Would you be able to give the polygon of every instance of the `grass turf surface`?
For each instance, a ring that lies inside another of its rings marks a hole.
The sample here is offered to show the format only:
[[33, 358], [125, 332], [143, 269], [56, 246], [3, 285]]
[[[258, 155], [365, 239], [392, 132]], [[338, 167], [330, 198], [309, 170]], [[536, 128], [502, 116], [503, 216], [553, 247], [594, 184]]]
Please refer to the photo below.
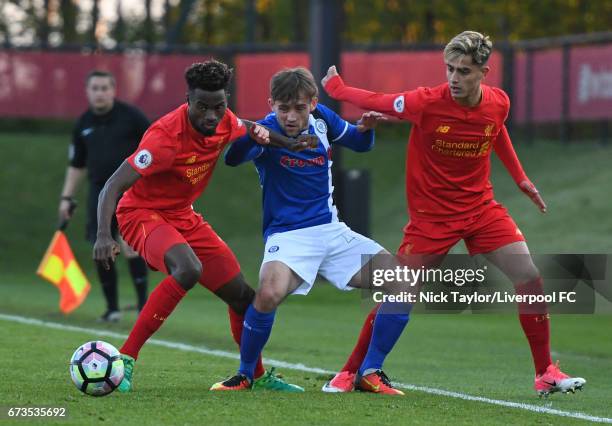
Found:
[[[573, 419], [410, 391], [405, 398], [376, 397], [362, 394], [326, 395], [318, 392], [326, 376], [283, 369], [286, 378], [307, 388], [306, 395], [281, 395], [274, 393], [211, 394], [207, 387], [236, 370], [235, 360], [147, 345], [135, 369], [137, 393], [96, 399], [80, 394], [70, 383], [67, 362], [74, 349], [81, 343], [96, 338], [95, 334], [69, 332], [0, 321], [2, 374], [0, 405], [53, 405], [69, 407], [69, 422], [117, 421], [123, 423], [242, 423], [267, 422], [288, 424], [341, 423], [571, 423]], [[415, 315], [385, 367], [396, 381], [611, 418], [612, 316], [554, 316], [552, 323], [552, 349], [566, 371], [588, 378], [586, 390], [576, 395], [555, 395], [546, 401], [539, 401], [532, 390], [533, 378], [529, 349], [514, 315]], [[68, 318], [56, 313], [57, 296], [55, 288], [32, 275], [51, 237], [64, 170], [67, 135], [48, 136], [13, 134], [2, 136], [3, 151], [12, 161], [1, 170], [2, 194], [0, 277], [0, 312], [87, 327], [103, 328], [94, 321], [104, 308], [96, 283], [86, 303]], [[518, 149], [523, 165], [549, 205], [549, 213], [541, 216], [527, 198], [517, 190], [499, 163], [494, 160], [492, 177], [498, 200], [506, 205], [528, 239], [532, 252], [609, 252], [612, 221], [609, 212], [612, 150], [589, 144], [559, 145], [539, 143], [532, 147]], [[355, 340], [365, 312], [360, 306], [359, 295], [340, 293], [320, 284], [308, 298], [294, 297], [281, 307], [265, 357], [331, 370], [340, 368]], [[196, 206], [236, 252], [249, 282], [254, 283], [261, 256], [259, 190], [254, 167], [227, 168], [220, 163], [204, 198]], [[345, 154], [346, 167], [369, 167], [373, 176], [372, 228], [374, 238], [393, 251], [399, 243], [405, 216], [403, 165], [405, 143], [381, 139], [372, 154]], [[237, 350], [230, 337], [225, 306], [201, 288], [194, 289], [155, 337], [229, 351]], [[91, 249], [83, 240], [83, 205], [68, 232], [74, 249], [90, 279], [95, 276], [88, 258]], [[126, 264], [120, 259], [122, 303], [130, 303], [135, 299], [125, 274]], [[107, 328], [126, 335], [136, 315], [128, 312], [121, 323]], [[161, 276], [153, 274], [150, 281], [157, 282]], [[119, 347], [120, 339], [107, 339]]]

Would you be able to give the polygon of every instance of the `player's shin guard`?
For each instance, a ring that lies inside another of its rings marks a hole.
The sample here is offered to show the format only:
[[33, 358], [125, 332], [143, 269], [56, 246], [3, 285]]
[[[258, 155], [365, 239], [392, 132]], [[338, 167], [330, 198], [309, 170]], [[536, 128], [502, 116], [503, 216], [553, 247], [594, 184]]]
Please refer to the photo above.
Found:
[[255, 367], [263, 349], [270, 335], [274, 320], [275, 315], [275, 311], [268, 313], [264, 313], [257, 311], [252, 303], [247, 310], [245, 317], [240, 347], [240, 353], [241, 359], [239, 373], [244, 375], [252, 381], [254, 376]]
[[[544, 374], [548, 366], [552, 364], [550, 353], [550, 333], [549, 318], [546, 303], [518, 303], [519, 320], [525, 335], [529, 343], [537, 376], [538, 375]], [[542, 278], [538, 277], [537, 279], [526, 283], [515, 285], [516, 293], [522, 295], [543, 295]]]
[[128, 355], [135, 359], [137, 359], [140, 350], [149, 337], [156, 332], [184, 296], [186, 292], [172, 276], [167, 276], [151, 293], [126, 341], [120, 350], [121, 353]]
[[359, 375], [365, 375], [382, 369], [383, 362], [399, 338], [409, 320], [409, 316], [412, 306], [408, 304], [392, 303], [382, 303], [379, 309], [374, 321], [372, 338], [365, 358], [359, 369]]
[[373, 327], [374, 322], [379, 305], [376, 305], [370, 312], [366, 318], [363, 325], [357, 342], [345, 365], [342, 367], [341, 371], [347, 371], [354, 374], [357, 372], [364, 360], [372, 337]]
[[[228, 311], [230, 322], [231, 332], [235, 342], [240, 346], [241, 339], [243, 331], [244, 316], [237, 313], [230, 307], [228, 307]], [[253, 377], [256, 379], [264, 375], [265, 371], [262, 361], [261, 352], [256, 364]]]

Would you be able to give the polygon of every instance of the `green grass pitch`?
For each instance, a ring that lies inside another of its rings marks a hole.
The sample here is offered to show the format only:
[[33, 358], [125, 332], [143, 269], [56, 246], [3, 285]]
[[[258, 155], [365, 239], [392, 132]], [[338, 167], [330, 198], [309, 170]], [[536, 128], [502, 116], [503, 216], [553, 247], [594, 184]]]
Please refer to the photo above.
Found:
[[[59, 406], [68, 408], [66, 420], [26, 420], [18, 424], [49, 422], [61, 424], [258, 424], [266, 422], [272, 424], [569, 424], [585, 422], [566, 413], [577, 413], [612, 422], [612, 315], [557, 315], [552, 318], [552, 350], [564, 370], [588, 379], [585, 391], [572, 395], [556, 394], [544, 401], [534, 394], [531, 356], [515, 315], [415, 315], [386, 364], [386, 371], [396, 382], [428, 388], [429, 392], [408, 389], [404, 398], [364, 394], [330, 395], [319, 392], [329, 374], [305, 371], [295, 364], [333, 372], [341, 366], [353, 345], [365, 314], [358, 292], [341, 293], [321, 282], [308, 297], [292, 297], [281, 307], [264, 357], [291, 364], [294, 368], [279, 368], [287, 380], [305, 387], [306, 394], [292, 395], [265, 392], [218, 394], [207, 391], [211, 384], [235, 372], [237, 361], [225, 355], [238, 353], [230, 336], [226, 307], [202, 288], [194, 288], [154, 338], [223, 352], [218, 355], [152, 344], [144, 347], [135, 370], [135, 393], [96, 398], [81, 394], [71, 383], [68, 368], [69, 357], [79, 344], [99, 338], [120, 347], [122, 338], [97, 334], [96, 330], [127, 335], [136, 315], [128, 310], [120, 324], [104, 326], [94, 323], [104, 304], [96, 282], [86, 303], [67, 318], [58, 313], [56, 289], [33, 275], [52, 234], [65, 163], [68, 135], [2, 134], [2, 150], [10, 160], [0, 170], [2, 184], [0, 226], [0, 314], [17, 316], [88, 329], [79, 331], [14, 322], [0, 315], [0, 406]], [[527, 238], [533, 253], [581, 252], [609, 253], [612, 219], [609, 213], [612, 150], [588, 143], [576, 143], [566, 147], [540, 141], [532, 147], [518, 147], [518, 153], [530, 178], [536, 183], [549, 207], [549, 213], [543, 216], [513, 184], [499, 163], [494, 160], [492, 178], [498, 200], [507, 206]], [[236, 252], [249, 282], [254, 286], [261, 257], [260, 194], [255, 171], [251, 165], [233, 169], [219, 164], [206, 195], [196, 206]], [[345, 154], [345, 167], [368, 167], [372, 174], [372, 236], [392, 251], [398, 246], [406, 219], [404, 195], [404, 141], [381, 138], [371, 154]], [[93, 282], [90, 248], [83, 240], [83, 205], [67, 232], [82, 266]], [[127, 264], [120, 258], [122, 306], [136, 299], [126, 274]], [[435, 389], [456, 392], [459, 397], [471, 396], [518, 404], [514, 407], [430, 393]], [[152, 285], [162, 276], [151, 274]], [[549, 413], [532, 411], [541, 407]]]

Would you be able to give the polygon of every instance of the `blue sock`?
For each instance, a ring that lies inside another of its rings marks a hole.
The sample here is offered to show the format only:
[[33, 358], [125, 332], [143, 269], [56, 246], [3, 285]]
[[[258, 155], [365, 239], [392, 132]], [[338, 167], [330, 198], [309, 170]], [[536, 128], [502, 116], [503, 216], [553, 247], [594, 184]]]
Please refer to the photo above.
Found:
[[274, 321], [275, 311], [268, 313], [262, 313], [257, 311], [251, 303], [247, 310], [244, 319], [244, 325], [241, 338], [240, 353], [241, 362], [238, 372], [248, 377], [251, 381], [253, 380], [254, 372], [259, 356], [263, 349], [270, 335]]
[[409, 320], [410, 311], [413, 305], [393, 303], [383, 303], [380, 307], [374, 321], [372, 338], [366, 355], [359, 370], [359, 374], [362, 375], [369, 370], [380, 370], [386, 357], [392, 349], [402, 333]]

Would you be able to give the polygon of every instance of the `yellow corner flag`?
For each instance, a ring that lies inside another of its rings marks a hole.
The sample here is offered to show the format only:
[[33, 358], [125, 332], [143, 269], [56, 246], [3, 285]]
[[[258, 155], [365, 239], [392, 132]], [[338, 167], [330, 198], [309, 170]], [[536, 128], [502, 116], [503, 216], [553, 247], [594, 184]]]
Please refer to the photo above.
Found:
[[85, 299], [91, 287], [89, 282], [77, 262], [74, 256], [64, 232], [57, 230], [37, 270], [37, 274], [57, 286], [60, 293], [60, 309], [64, 314], [68, 314], [78, 307]]

